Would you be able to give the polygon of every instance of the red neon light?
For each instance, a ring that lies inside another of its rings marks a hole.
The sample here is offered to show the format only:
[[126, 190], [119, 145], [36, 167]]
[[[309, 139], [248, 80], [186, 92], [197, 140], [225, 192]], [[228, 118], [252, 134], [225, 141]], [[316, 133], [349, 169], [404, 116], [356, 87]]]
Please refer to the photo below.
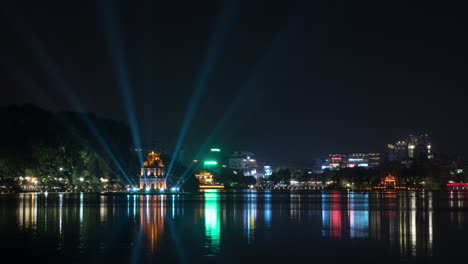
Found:
[[468, 186], [468, 183], [449, 183], [447, 184], [445, 185], [447, 186]]
[[340, 160], [343, 158], [339, 157], [332, 157], [331, 160]]

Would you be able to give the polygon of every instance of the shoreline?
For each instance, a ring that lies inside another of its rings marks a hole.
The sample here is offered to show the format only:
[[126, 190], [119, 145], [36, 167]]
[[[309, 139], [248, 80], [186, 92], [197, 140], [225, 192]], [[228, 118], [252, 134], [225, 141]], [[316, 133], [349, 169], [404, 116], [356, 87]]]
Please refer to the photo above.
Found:
[[[214, 192], [224, 195], [232, 195], [248, 193], [264, 193], [279, 194], [302, 193], [320, 193], [323, 191], [327, 192], [332, 191], [344, 192], [348, 191], [353, 192], [371, 192], [375, 193], [412, 192], [416, 191], [447, 192], [453, 191], [462, 192], [468, 192], [468, 190], [431, 189], [382, 189], [378, 188], [374, 189], [307, 189], [249, 189], [225, 189], [215, 190]], [[80, 193], [89, 194], [94, 194], [106, 196], [119, 195], [202, 195], [206, 193], [206, 191], [202, 190], [190, 192], [178, 192], [166, 191], [162, 192], [157, 190], [155, 191], [140, 191], [130, 192], [126, 191], [104, 192], [47, 192], [49, 193], [31, 191], [11, 193], [0, 193], [0, 195], [17, 194], [28, 194], [32, 193], [37, 194], [82, 194]], [[213, 188], [208, 190], [213, 192]]]

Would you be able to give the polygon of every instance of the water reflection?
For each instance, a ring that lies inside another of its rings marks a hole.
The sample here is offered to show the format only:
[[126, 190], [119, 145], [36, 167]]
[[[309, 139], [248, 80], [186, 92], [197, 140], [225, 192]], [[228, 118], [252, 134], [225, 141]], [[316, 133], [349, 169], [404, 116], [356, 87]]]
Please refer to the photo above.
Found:
[[[431, 256], [433, 251], [434, 225], [433, 193], [426, 193], [407, 192], [398, 194], [394, 192], [377, 193], [351, 192], [346, 193], [333, 191], [329, 192], [323, 191], [321, 195], [321, 209], [322, 237], [333, 239], [359, 239], [386, 240], [392, 246], [398, 243], [400, 256], [413, 256], [424, 255]], [[458, 197], [457, 202], [450, 201], [450, 206], [459, 205]], [[399, 237], [398, 242], [394, 238]]]
[[176, 256], [189, 259], [193, 256], [224, 256], [234, 248], [244, 251], [273, 247], [293, 248], [299, 245], [307, 252], [312, 252], [314, 248], [339, 247], [352, 240], [353, 250], [364, 250], [371, 245], [379, 245], [382, 254], [392, 254], [407, 258], [436, 255], [444, 250], [441, 246], [454, 247], [468, 239], [468, 230], [465, 226], [467, 192], [381, 192], [325, 191], [313, 193], [282, 193], [250, 191], [224, 195], [219, 191], [209, 191], [194, 196], [172, 195], [138, 195], [106, 196], [86, 194], [20, 194], [9, 200], [0, 200], [2, 207], [0, 211], [2, 243], [20, 246], [26, 240], [38, 247], [51, 247], [53, 252], [72, 252], [78, 255], [96, 254], [107, 256], [119, 251], [130, 256], [133, 261], [143, 260], [143, 256]]
[[164, 195], [140, 195], [140, 222], [141, 230], [142, 234], [146, 240], [147, 249], [152, 253], [156, 252], [164, 234], [164, 228], [166, 212], [165, 200], [166, 196]]
[[324, 192], [322, 194], [322, 235], [325, 237], [329, 237], [335, 239], [340, 239], [342, 236], [342, 231], [344, 219], [342, 204], [342, 199], [343, 194], [341, 192], [333, 191], [328, 193]]
[[18, 199], [19, 203], [17, 209], [18, 221], [18, 225], [19, 229], [23, 231], [30, 229], [35, 229], [37, 221], [37, 199], [36, 194], [20, 194]]
[[355, 238], [367, 238], [369, 230], [369, 212], [368, 193], [352, 193], [354, 192], [348, 194], [349, 200], [349, 205], [348, 210], [349, 220], [350, 238], [354, 239]]
[[272, 207], [271, 203], [272, 195], [270, 190], [267, 190], [266, 194], [265, 192], [265, 206], [264, 210], [265, 226], [267, 229], [271, 228], [272, 212]]
[[468, 197], [468, 193], [463, 191], [453, 191], [453, 190], [449, 192], [449, 208], [454, 209], [450, 211], [450, 222], [455, 225], [459, 229], [463, 229], [464, 221], [464, 213], [461, 209], [465, 207], [465, 203], [464, 202]]
[[247, 242], [249, 245], [253, 243], [255, 236], [255, 232], [257, 216], [257, 203], [256, 199], [257, 197], [256, 190], [251, 190], [247, 195], [246, 193], [247, 199], [247, 200], [245, 204], [244, 225], [246, 232]]
[[215, 255], [219, 253], [220, 247], [220, 235], [221, 231], [220, 210], [220, 198], [218, 190], [206, 190], [204, 194], [205, 230], [206, 239], [205, 240], [205, 246], [208, 250], [208, 255]]

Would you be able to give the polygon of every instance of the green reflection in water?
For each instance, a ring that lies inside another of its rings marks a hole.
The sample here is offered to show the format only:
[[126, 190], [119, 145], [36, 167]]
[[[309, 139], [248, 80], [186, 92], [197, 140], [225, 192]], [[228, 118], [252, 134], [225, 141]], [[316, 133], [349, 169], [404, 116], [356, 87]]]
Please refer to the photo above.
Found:
[[205, 230], [206, 242], [205, 247], [209, 249], [209, 256], [217, 255], [219, 253], [220, 243], [221, 220], [220, 219], [220, 199], [219, 190], [205, 190], [204, 196], [205, 200]]

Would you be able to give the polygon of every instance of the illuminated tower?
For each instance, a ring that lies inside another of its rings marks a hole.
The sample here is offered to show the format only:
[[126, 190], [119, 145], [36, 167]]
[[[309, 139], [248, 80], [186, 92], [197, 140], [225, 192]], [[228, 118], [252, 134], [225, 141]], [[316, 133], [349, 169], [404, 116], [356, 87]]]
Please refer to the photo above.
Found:
[[146, 155], [146, 159], [144, 162], [140, 172], [140, 189], [166, 189], [165, 168], [163, 163], [160, 157], [160, 153], [152, 151]]

